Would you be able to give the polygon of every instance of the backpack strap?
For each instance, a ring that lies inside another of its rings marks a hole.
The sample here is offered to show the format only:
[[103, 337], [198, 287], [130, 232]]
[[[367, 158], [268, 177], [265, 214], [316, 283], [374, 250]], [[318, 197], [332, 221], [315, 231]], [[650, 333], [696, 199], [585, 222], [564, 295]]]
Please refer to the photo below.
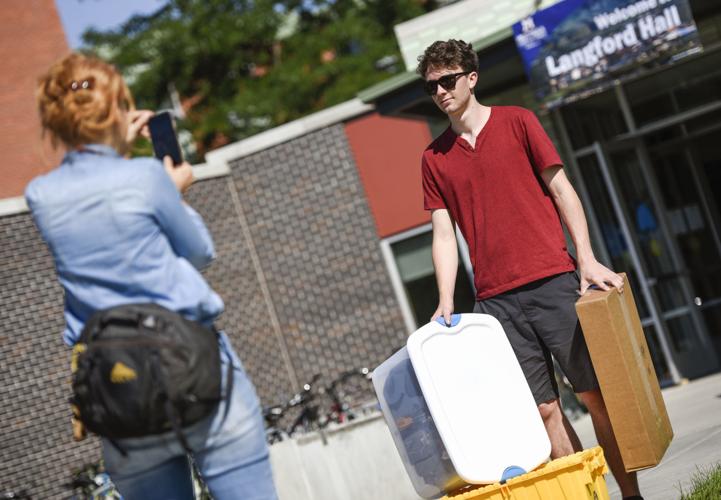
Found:
[[[156, 378], [161, 384], [166, 397], [164, 404], [166, 414], [172, 426], [174, 432], [184, 450], [189, 454], [193, 455], [193, 450], [190, 446], [183, 432], [181, 419], [179, 417], [177, 410], [168, 396], [167, 383], [165, 376], [159, 368], [160, 364], [158, 352], [153, 352], [151, 355], [153, 362], [151, 363], [152, 369], [155, 373]], [[234, 365], [229, 352], [228, 354], [228, 365], [226, 377], [227, 383], [225, 398], [226, 404], [224, 411], [223, 420], [225, 420], [229, 412], [234, 381], [233, 372]], [[217, 329], [213, 326], [213, 330], [216, 334], [216, 337], [220, 335]], [[147, 325], [141, 323], [138, 327], [147, 329]]]
[[[229, 412], [232, 395], [234, 381], [233, 372], [234, 367], [232, 357], [229, 352], [225, 352], [228, 356], [228, 365], [226, 373], [226, 387], [225, 394], [221, 396], [221, 400], [225, 399], [226, 405], [223, 414], [223, 420], [226, 419]], [[216, 335], [216, 339], [220, 337], [220, 333], [218, 329], [214, 326], [211, 328]], [[205, 399], [209, 401], [211, 399]]]
[[166, 413], [171, 423], [174, 432], [181, 445], [187, 454], [192, 454], [193, 452], [182, 430], [181, 422], [176, 409], [166, 394], [165, 407]]
[[167, 381], [164, 374], [160, 368], [160, 362], [158, 353], [154, 350], [150, 355], [152, 359], [151, 364], [151, 368], [154, 373], [156, 380], [160, 383], [165, 397], [164, 404], [165, 413], [170, 422], [174, 432], [184, 450], [189, 454], [193, 452], [182, 430], [182, 425], [177, 410], [172, 403], [168, 395], [167, 385]]
[[123, 457], [127, 457], [128, 453], [126, 449], [119, 444], [115, 439], [105, 436], [104, 439], [108, 441]]
[[[156, 376], [162, 385], [166, 398], [164, 403], [166, 414], [170, 421], [174, 432], [181, 445], [186, 452], [192, 456], [193, 450], [190, 446], [182, 430], [182, 425], [177, 410], [170, 400], [167, 396], [167, 387], [165, 377], [158, 368], [159, 363], [153, 363], [153, 368], [156, 372]], [[223, 417], [223, 421], [226, 419], [229, 411], [233, 384], [233, 367], [232, 360], [229, 356], [229, 363], [227, 373], [226, 404]], [[155, 354], [156, 362], [157, 360], [157, 354]]]

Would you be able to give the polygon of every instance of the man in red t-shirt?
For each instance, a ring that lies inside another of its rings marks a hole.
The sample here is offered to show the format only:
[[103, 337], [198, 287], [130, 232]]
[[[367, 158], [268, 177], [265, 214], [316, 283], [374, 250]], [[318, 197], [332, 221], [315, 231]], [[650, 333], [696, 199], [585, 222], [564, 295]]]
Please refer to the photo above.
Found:
[[[606, 291], [611, 285], [622, 291], [623, 282], [620, 276], [600, 264], [593, 255], [584, 213], [579, 198], [565, 175], [559, 155], [533, 112], [519, 107], [482, 106], [472, 93], [478, 79], [478, 58], [470, 45], [459, 40], [433, 43], [419, 59], [418, 71], [425, 81], [425, 90], [450, 120], [450, 126], [422, 154], [422, 174], [425, 209], [432, 211], [433, 240], [432, 251], [440, 299], [432, 320], [442, 316], [450, 325], [458, 259], [455, 225], [459, 226], [469, 248], [477, 294], [475, 311], [493, 315], [501, 322], [522, 368], [534, 396], [552, 444], [552, 458], [566, 456], [582, 449], [579, 439], [561, 410], [551, 355], [555, 357], [591, 414], [596, 435], [625, 499], [640, 498], [636, 474], [625, 472], [575, 310], [575, 300], [593, 284]], [[577, 263], [567, 250], [561, 220], [565, 223], [577, 251]]]

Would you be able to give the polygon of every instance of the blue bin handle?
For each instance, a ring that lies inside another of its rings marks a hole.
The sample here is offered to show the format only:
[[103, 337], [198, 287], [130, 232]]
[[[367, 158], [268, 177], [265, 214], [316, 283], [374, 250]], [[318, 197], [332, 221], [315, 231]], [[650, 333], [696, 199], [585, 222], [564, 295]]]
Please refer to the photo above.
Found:
[[446, 325], [445, 320], [443, 316], [438, 317], [435, 321], [443, 326], [452, 327], [453, 327], [457, 325], [460, 321], [461, 317], [461, 314], [452, 314], [451, 317], [451, 323], [450, 325]]
[[504, 471], [502, 475], [500, 483], [505, 484], [507, 480], [511, 479], [518, 476], [525, 474], [526, 472], [524, 469], [518, 466], [508, 466]]

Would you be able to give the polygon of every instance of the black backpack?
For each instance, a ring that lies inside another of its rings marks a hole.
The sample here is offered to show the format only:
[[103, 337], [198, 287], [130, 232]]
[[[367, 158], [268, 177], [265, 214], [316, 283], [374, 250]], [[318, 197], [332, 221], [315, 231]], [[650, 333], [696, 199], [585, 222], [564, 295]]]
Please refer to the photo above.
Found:
[[[107, 438], [123, 452], [115, 439], [153, 435], [174, 430], [186, 451], [191, 451], [181, 429], [196, 422], [211, 414], [221, 399], [221, 381], [218, 333], [156, 304], [129, 304], [98, 311], [88, 320], [74, 349], [73, 370], [73, 396], [71, 400], [76, 414], [88, 430]], [[228, 374], [229, 394], [232, 381], [232, 365]]]

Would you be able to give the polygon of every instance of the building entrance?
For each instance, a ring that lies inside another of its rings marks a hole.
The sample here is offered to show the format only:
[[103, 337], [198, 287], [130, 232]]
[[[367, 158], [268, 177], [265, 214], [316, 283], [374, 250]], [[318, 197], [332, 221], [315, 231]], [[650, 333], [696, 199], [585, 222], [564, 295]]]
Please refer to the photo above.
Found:
[[693, 378], [718, 370], [721, 353], [721, 153], [721, 93], [703, 90], [721, 88], [721, 69], [709, 71], [721, 58], [721, 51], [713, 50], [698, 57], [572, 105], [555, 114], [559, 134], [572, 157], [572, 173], [583, 197], [598, 255], [616, 270], [625, 270], [634, 284], [639, 311], [659, 378], [665, 382], [675, 382], [685, 377]]
[[673, 131], [678, 137], [669, 137], [662, 141], [652, 136], [643, 139], [648, 151], [649, 163], [658, 182], [661, 198], [668, 217], [669, 234], [677, 244], [694, 298], [694, 302], [705, 325], [717, 356], [721, 357], [721, 240], [719, 203], [721, 203], [721, 111], [706, 118], [714, 119], [717, 125], [708, 130], [689, 133], [689, 124], [683, 124]]

